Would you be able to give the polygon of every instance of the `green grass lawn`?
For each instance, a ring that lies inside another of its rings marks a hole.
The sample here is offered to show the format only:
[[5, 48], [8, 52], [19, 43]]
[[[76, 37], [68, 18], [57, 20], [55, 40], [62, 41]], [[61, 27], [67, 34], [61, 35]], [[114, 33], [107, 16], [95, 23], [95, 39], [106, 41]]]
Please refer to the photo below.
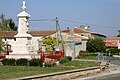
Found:
[[0, 80], [2, 79], [6, 79], [15, 78], [26, 76], [31, 76], [41, 74], [51, 73], [56, 72], [70, 70], [84, 68], [89, 67], [98, 66], [101, 64], [97, 62], [87, 62], [75, 60], [62, 64], [58, 65], [59, 66], [49, 67], [36, 67], [22, 66], [0, 66]]

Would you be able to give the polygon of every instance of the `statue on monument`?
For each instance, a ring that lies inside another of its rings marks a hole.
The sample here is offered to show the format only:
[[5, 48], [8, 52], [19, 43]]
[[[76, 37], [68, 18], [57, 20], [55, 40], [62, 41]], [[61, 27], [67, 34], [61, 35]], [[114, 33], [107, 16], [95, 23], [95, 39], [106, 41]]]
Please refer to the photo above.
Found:
[[[29, 17], [27, 17], [22, 20], [24, 24], [21, 25], [26, 26], [26, 30], [25, 28], [26, 32], [26, 33], [30, 33], [29, 28], [29, 19], [28, 21]], [[22, 6], [22, 11], [26, 11], [26, 7], [25, 2], [24, 0]]]
[[27, 17], [23, 19], [23, 20], [25, 24], [22, 25], [25, 26], [26, 26], [26, 33], [29, 33], [30, 32], [29, 27], [29, 21]]
[[26, 9], [25, 1], [23, 1], [22, 10], [25, 11]]

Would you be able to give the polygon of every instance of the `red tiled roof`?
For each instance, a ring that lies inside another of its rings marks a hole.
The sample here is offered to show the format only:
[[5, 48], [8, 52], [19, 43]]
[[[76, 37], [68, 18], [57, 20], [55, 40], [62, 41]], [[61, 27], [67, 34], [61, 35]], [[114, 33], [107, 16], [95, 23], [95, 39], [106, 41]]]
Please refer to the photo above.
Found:
[[56, 31], [54, 30], [47, 30], [45, 31], [30, 31], [30, 34], [33, 36], [46, 36], [51, 35], [56, 33]]
[[[78, 28], [74, 28], [74, 33], [90, 33], [90, 31]], [[70, 29], [66, 29], [68, 30], [62, 30], [62, 32], [67, 33], [71, 34], [70, 33]]]
[[[47, 30], [45, 31], [30, 31], [30, 34], [33, 36], [46, 36], [51, 35], [57, 32], [54, 30]], [[3, 37], [11, 38], [15, 36], [17, 32], [18, 31], [0, 31], [0, 36]]]
[[[82, 29], [78, 28], [74, 28], [74, 33], [91, 33], [92, 35], [96, 35], [106, 37], [105, 35], [98, 33], [89, 31], [89, 30]], [[66, 29], [68, 30], [62, 30], [62, 32], [70, 34], [70, 29]]]
[[109, 37], [105, 39], [108, 40], [119, 40], [120, 43], [120, 37], [114, 37], [116, 36], [112, 37]]
[[[47, 30], [41, 31], [37, 30], [39, 31], [30, 31], [30, 34], [33, 36], [46, 36], [51, 35], [57, 32], [55, 31], [57, 30]], [[15, 31], [0, 31], [0, 36], [9, 38], [14, 37], [17, 32]], [[90, 31], [78, 28], [74, 28], [74, 33], [90, 33], [96, 35], [94, 34], [99, 35], [104, 36], [104, 35], [96, 33], [90, 32]], [[66, 30], [61, 30], [61, 32], [65, 33], [70, 34], [70, 30], [68, 29]]]
[[120, 41], [116, 40], [105, 40], [104, 42], [106, 46], [111, 47], [118, 47], [118, 42]]
[[105, 40], [104, 41], [106, 46], [113, 47], [118, 47], [118, 43], [120, 43], [120, 37], [110, 37]]
[[9, 38], [14, 37], [17, 32], [15, 31], [0, 31], [0, 37], [5, 37]]

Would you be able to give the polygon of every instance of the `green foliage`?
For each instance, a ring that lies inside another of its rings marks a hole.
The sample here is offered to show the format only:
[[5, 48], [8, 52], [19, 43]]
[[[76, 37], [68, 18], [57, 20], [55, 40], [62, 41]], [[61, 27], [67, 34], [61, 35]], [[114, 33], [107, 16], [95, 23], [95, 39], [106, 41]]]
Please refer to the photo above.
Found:
[[16, 62], [16, 65], [21, 66], [27, 66], [28, 64], [28, 60], [23, 58], [20, 58], [22, 59], [18, 59]]
[[120, 37], [120, 31], [119, 29], [118, 31], [119, 35], [118, 33], [117, 37]]
[[108, 53], [107, 55], [108, 57], [110, 52], [110, 56], [115, 55], [119, 55], [120, 51], [120, 49], [115, 48], [111, 48], [106, 52]]
[[70, 56], [66, 56], [66, 57], [70, 62], [72, 59], [72, 57]]
[[17, 26], [16, 28], [14, 21], [13, 23], [12, 19], [6, 19], [4, 14], [1, 14], [0, 17], [1, 22], [0, 23], [0, 30], [2, 31], [6, 31], [17, 30]]
[[51, 60], [47, 59], [49, 60], [44, 61], [44, 66], [47, 67], [51, 67], [56, 66], [56, 60], [52, 59]]
[[42, 67], [43, 65], [42, 61], [39, 59], [33, 59], [29, 61], [29, 66], [38, 66]]
[[[46, 50], [49, 51], [53, 51], [54, 50], [54, 46], [58, 43], [57, 42], [55, 37], [47, 36], [45, 37], [43, 37], [43, 42], [46, 46]], [[60, 39], [58, 42], [59, 43], [61, 43]]]
[[8, 65], [15, 66], [15, 64], [16, 60], [14, 59], [3, 59], [2, 62], [3, 65]]
[[120, 53], [120, 49], [115, 48], [111, 48], [110, 50], [109, 48], [109, 52], [114, 53]]
[[0, 51], [2, 51], [4, 46], [5, 46], [5, 44], [2, 40], [2, 37], [0, 37]]
[[62, 64], [70, 61], [68, 59], [67, 57], [61, 57], [59, 61], [60, 64]]
[[87, 50], [90, 52], [105, 52], [106, 51], [106, 47], [102, 39], [101, 39], [97, 37], [93, 38], [90, 38], [87, 42]]
[[15, 31], [17, 30], [17, 26], [16, 28], [15, 24], [12, 19], [8, 19], [9, 24], [8, 22], [10, 29], [13, 29], [11, 30]]
[[56, 65], [56, 63], [45, 63], [44, 66], [47, 67], [52, 67]]

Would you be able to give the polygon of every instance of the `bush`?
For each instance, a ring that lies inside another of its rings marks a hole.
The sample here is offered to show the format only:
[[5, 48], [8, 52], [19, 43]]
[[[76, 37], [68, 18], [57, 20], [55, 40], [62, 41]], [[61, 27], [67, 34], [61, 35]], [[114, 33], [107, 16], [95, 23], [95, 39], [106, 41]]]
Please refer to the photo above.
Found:
[[37, 59], [33, 59], [29, 61], [29, 66], [38, 66], [42, 67], [43, 66], [42, 61], [43, 60]]
[[68, 62], [69, 62], [68, 58], [66, 57], [61, 57], [59, 63], [62, 64]]
[[44, 63], [45, 68], [46, 67], [49, 67], [56, 66], [56, 63], [54, 62], [51, 63], [48, 62]]
[[3, 65], [8, 65], [15, 66], [15, 64], [16, 60], [14, 59], [3, 59], [2, 62]]
[[47, 67], [52, 67], [52, 64], [50, 63], [44, 63], [44, 66]]
[[24, 58], [20, 58], [22, 59], [18, 59], [16, 62], [16, 65], [23, 66], [28, 66], [28, 60]]
[[72, 57], [68, 56], [66, 56], [69, 61], [73, 60], [72, 59]]
[[109, 52], [114, 54], [115, 53], [120, 53], [120, 49], [114, 48], [113, 48], [109, 49], [108, 53]]

